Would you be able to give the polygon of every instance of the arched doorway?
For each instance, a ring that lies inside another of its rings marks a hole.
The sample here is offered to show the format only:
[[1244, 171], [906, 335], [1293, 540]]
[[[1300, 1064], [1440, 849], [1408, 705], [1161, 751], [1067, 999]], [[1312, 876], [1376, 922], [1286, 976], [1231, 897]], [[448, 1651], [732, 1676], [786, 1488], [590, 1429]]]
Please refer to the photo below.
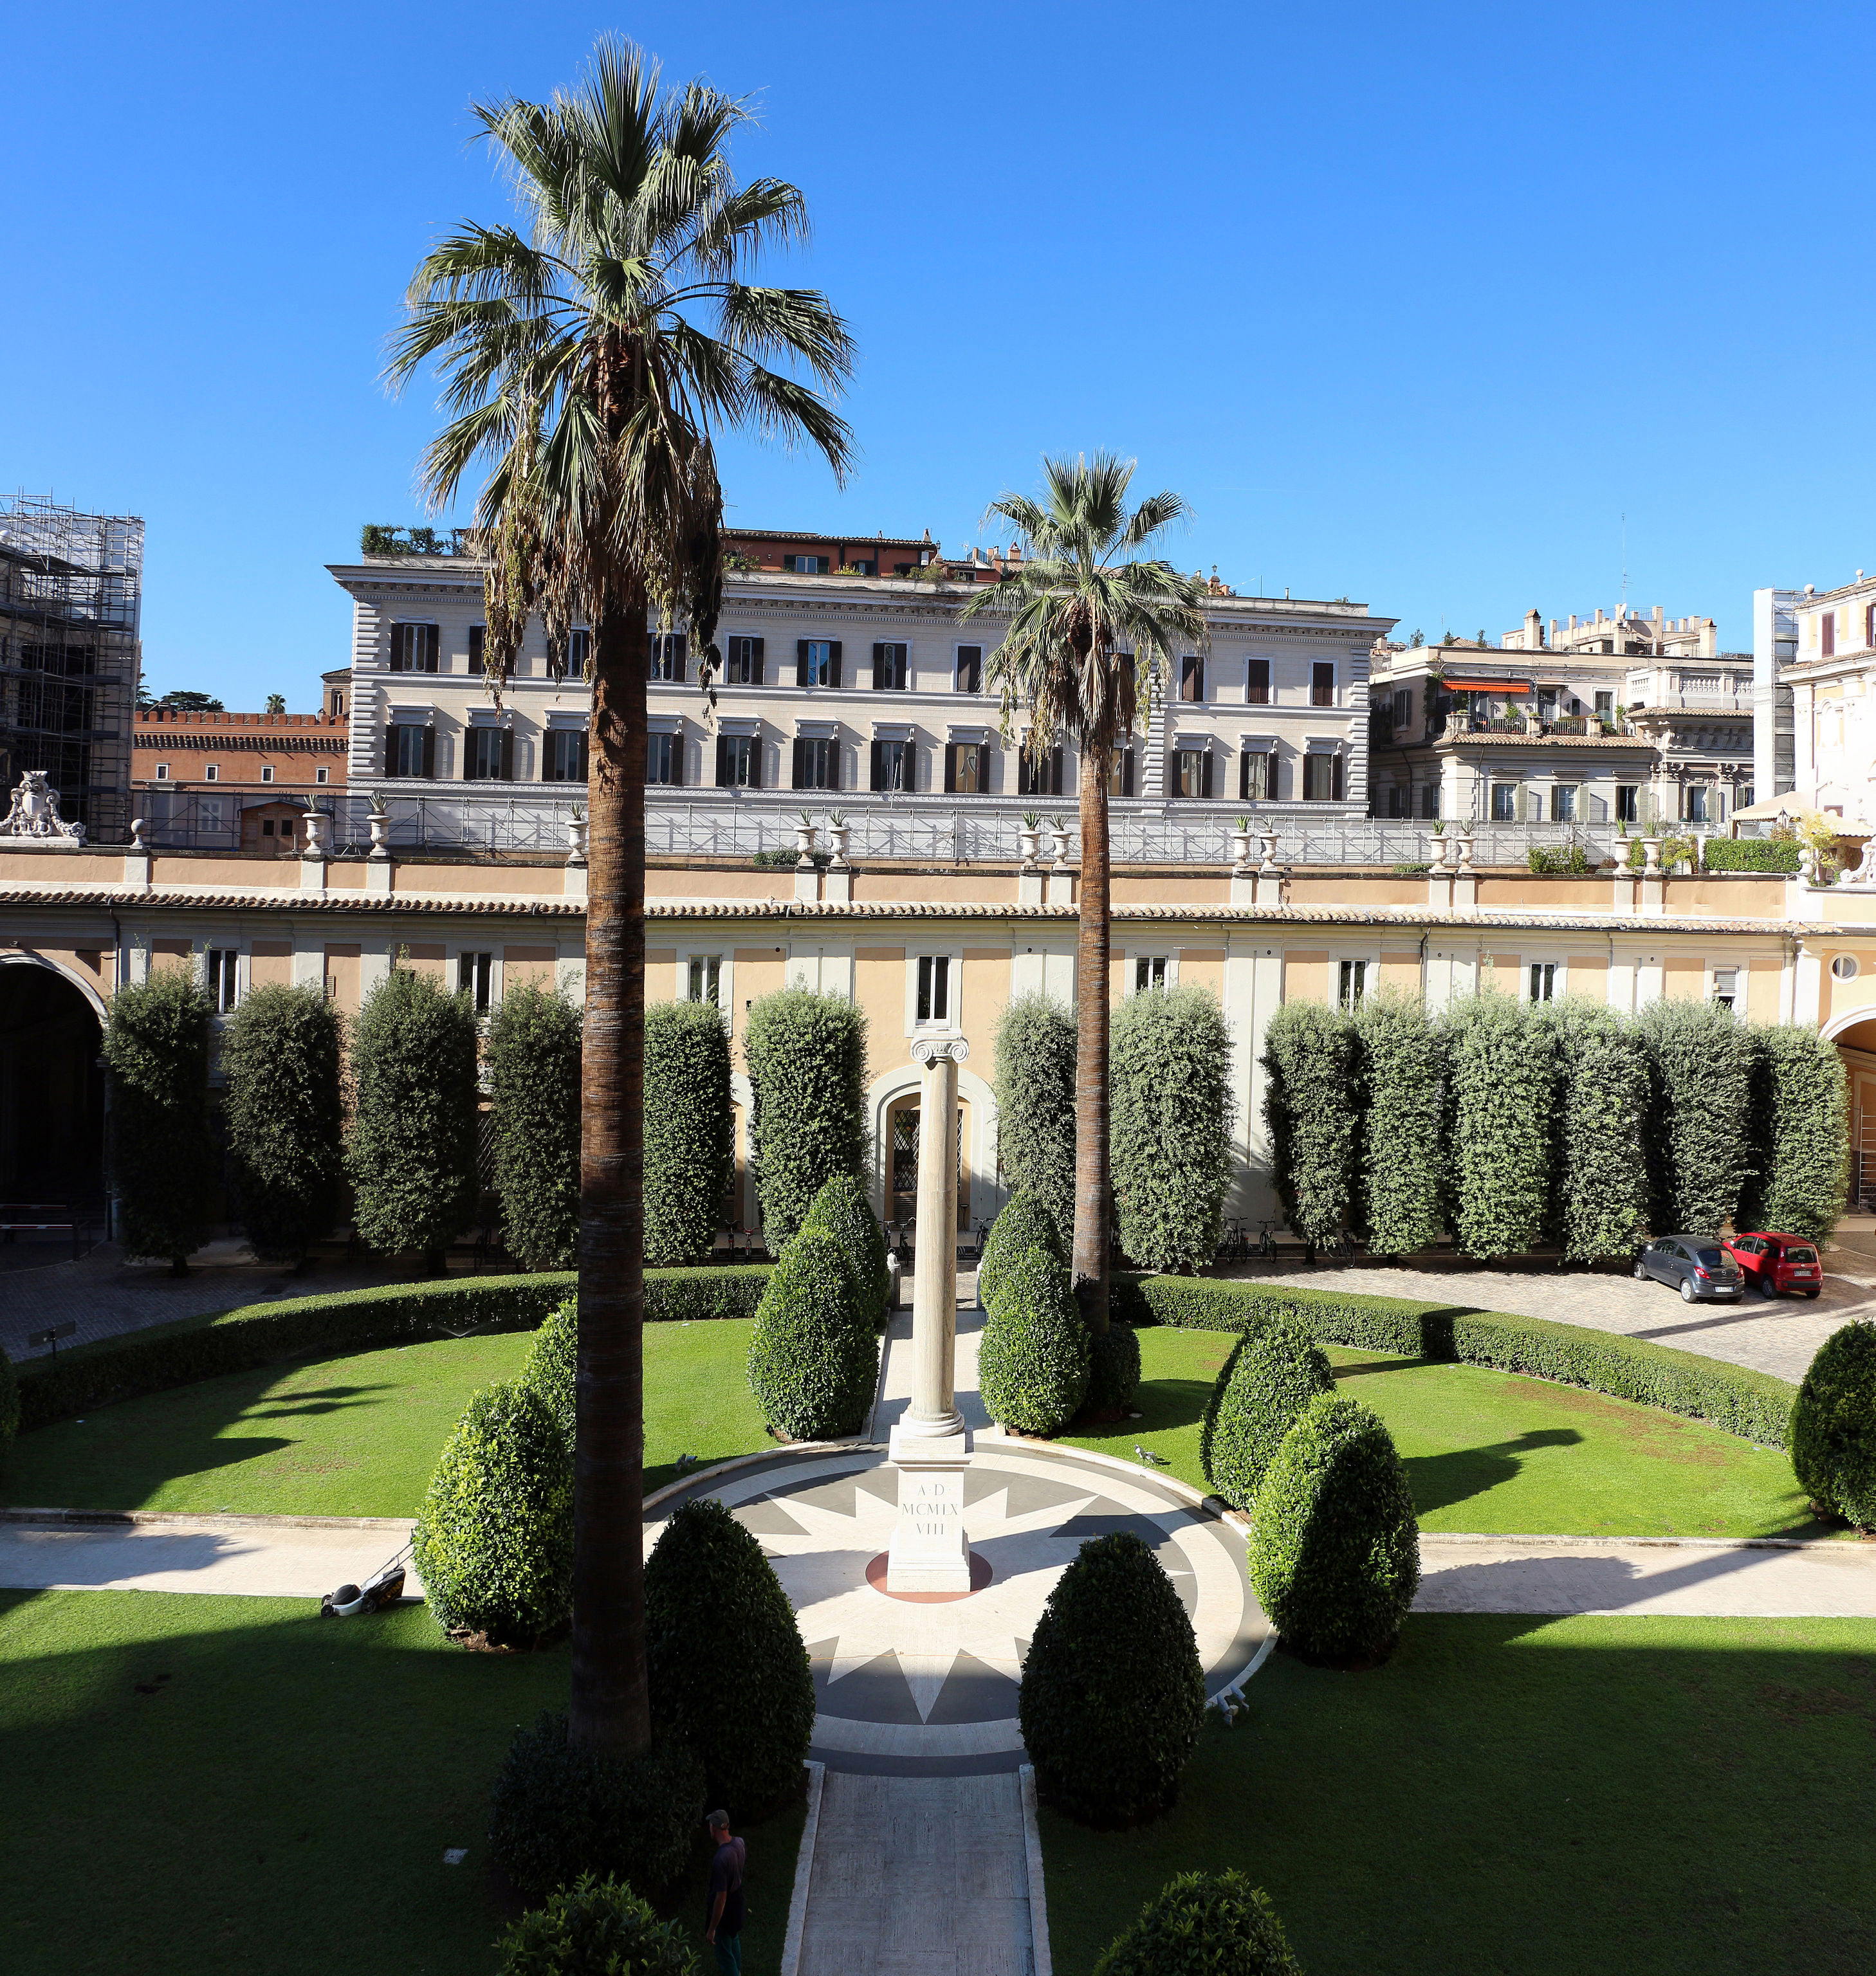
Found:
[[1853, 1206], [1861, 1206], [1876, 1200], [1876, 1015], [1827, 1031], [1844, 1059], [1850, 1102], [1851, 1165], [1849, 1196]]
[[77, 986], [51, 967], [26, 959], [0, 965], [0, 1200], [14, 1203], [88, 1204], [103, 1199], [104, 1082], [100, 1059], [101, 1026], [94, 1005]]
[[[886, 1220], [891, 1228], [909, 1241], [916, 1219], [921, 1099], [916, 1088], [892, 1100], [887, 1108], [884, 1141]], [[971, 1225], [971, 1190], [965, 1150], [968, 1144], [969, 1104], [963, 1100], [958, 1104], [957, 1132], [958, 1194], [958, 1227], [968, 1233]]]

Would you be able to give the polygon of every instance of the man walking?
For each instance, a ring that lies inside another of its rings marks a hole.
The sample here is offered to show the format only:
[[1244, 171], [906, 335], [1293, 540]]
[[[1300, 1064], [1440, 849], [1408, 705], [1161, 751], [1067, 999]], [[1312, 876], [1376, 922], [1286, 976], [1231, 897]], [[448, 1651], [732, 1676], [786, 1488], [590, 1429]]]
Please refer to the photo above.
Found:
[[707, 1822], [714, 1846], [707, 1888], [708, 1918], [704, 1939], [714, 1948], [719, 1976], [741, 1976], [740, 1940], [745, 1913], [743, 1880], [747, 1852], [745, 1841], [731, 1836], [727, 1812], [719, 1810], [710, 1813]]

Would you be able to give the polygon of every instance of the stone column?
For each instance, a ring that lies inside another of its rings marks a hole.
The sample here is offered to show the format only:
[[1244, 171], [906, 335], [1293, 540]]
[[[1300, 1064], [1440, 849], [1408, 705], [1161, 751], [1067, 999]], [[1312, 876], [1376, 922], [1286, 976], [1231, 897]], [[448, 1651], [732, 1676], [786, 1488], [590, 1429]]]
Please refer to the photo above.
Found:
[[886, 1589], [891, 1592], [964, 1593], [970, 1590], [970, 1557], [963, 1517], [964, 1477], [971, 1457], [972, 1439], [956, 1406], [954, 1391], [957, 1209], [956, 1130], [958, 1064], [968, 1056], [968, 1046], [962, 1038], [929, 1038], [915, 1042], [913, 1052], [925, 1069], [922, 1090], [912, 1340], [913, 1388], [910, 1406], [890, 1435], [889, 1457], [898, 1470], [898, 1517], [888, 1555]]

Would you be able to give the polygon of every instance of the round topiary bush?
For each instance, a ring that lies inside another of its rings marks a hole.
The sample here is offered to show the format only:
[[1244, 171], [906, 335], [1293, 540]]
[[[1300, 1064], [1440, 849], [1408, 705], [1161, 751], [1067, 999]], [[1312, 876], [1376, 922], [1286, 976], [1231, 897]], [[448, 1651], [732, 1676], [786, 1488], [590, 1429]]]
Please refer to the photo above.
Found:
[[1864, 1529], [1876, 1528], [1876, 1322], [1864, 1320], [1844, 1325], [1828, 1339], [1815, 1356], [1792, 1408], [1789, 1441], [1793, 1465], [1799, 1484], [1818, 1507]]
[[1202, 1429], [1201, 1461], [1210, 1488], [1237, 1510], [1248, 1510], [1286, 1434], [1313, 1398], [1335, 1391], [1333, 1375], [1326, 1354], [1299, 1319], [1280, 1313], [1239, 1338], [1215, 1385]]
[[720, 1501], [708, 1497], [685, 1503], [671, 1517], [646, 1565], [645, 1592], [648, 1674], [654, 1717], [687, 1744], [704, 1763], [708, 1797], [740, 1823], [761, 1820], [800, 1792], [816, 1709], [813, 1674], [791, 1606], [759, 1543]]
[[1110, 1946], [1096, 1965], [1095, 1976], [1301, 1976], [1301, 1968], [1289, 1948], [1283, 1928], [1265, 1892], [1253, 1887], [1243, 1872], [1232, 1869], [1218, 1873], [1194, 1872], [1177, 1876], [1146, 1904], [1137, 1918]]
[[428, 1603], [443, 1629], [452, 1635], [500, 1645], [531, 1645], [565, 1622], [570, 1609], [572, 1559], [572, 1471], [569, 1448], [554, 1417], [536, 1392], [519, 1383], [497, 1382], [473, 1395], [443, 1451], [418, 1514], [413, 1536], [414, 1561]]
[[1048, 1436], [1058, 1433], [1079, 1411], [1088, 1391], [1091, 1358], [1090, 1334], [1079, 1313], [1063, 1266], [1040, 1247], [1034, 1247], [1006, 1264], [999, 1275], [980, 1342], [978, 1372], [982, 1401], [994, 1421], [1024, 1434]]
[[1130, 1408], [1142, 1376], [1141, 1352], [1137, 1333], [1131, 1325], [1112, 1319], [1104, 1332], [1090, 1335], [1090, 1372], [1084, 1406], [1095, 1417], [1116, 1417]]
[[552, 1416], [571, 1454], [575, 1441], [578, 1328], [576, 1297], [569, 1297], [548, 1314], [537, 1329], [529, 1352], [519, 1375], [519, 1382], [535, 1393]]
[[843, 1244], [826, 1229], [803, 1227], [785, 1245], [758, 1305], [747, 1361], [750, 1386], [770, 1428], [794, 1441], [825, 1440], [856, 1433], [863, 1427], [873, 1398], [878, 1369], [878, 1340]]
[[0, 1464], [3, 1465], [8, 1450], [17, 1434], [20, 1414], [20, 1401], [17, 1375], [5, 1351], [0, 1349]]
[[499, 1941], [500, 1976], [696, 1976], [701, 1964], [694, 1941], [678, 1922], [661, 1922], [649, 1905], [620, 1882], [585, 1874], [511, 1925]]
[[1051, 1214], [1039, 1197], [1017, 1193], [1012, 1195], [992, 1223], [979, 1261], [977, 1280], [978, 1301], [987, 1310], [998, 1276], [1010, 1263], [1032, 1247], [1039, 1247], [1060, 1263], [1067, 1260]]
[[1202, 1672], [1192, 1625], [1166, 1574], [1138, 1536], [1124, 1531], [1088, 1540], [1058, 1581], [1036, 1628], [1021, 1678], [1018, 1716], [1042, 1796], [1070, 1816], [1092, 1826], [1119, 1827], [1145, 1823], [1169, 1809], [1199, 1734], [1205, 1701]]
[[693, 1753], [674, 1739], [660, 1738], [638, 1757], [621, 1760], [570, 1742], [565, 1714], [549, 1713], [512, 1741], [493, 1796], [490, 1835], [492, 1850], [519, 1898], [531, 1906], [589, 1874], [620, 1875], [640, 1894], [654, 1899], [667, 1892], [687, 1862], [705, 1810], [703, 1769]]
[[1328, 1666], [1375, 1665], [1390, 1652], [1419, 1585], [1416, 1514], [1403, 1467], [1385, 1425], [1368, 1407], [1352, 1398], [1325, 1394], [1311, 1401], [1284, 1438], [1255, 1498], [1249, 1571], [1256, 1594], [1285, 1648], [1304, 1659]]
[[844, 1172], [830, 1177], [819, 1190], [803, 1226], [823, 1228], [836, 1237], [846, 1250], [867, 1308], [872, 1312], [876, 1328], [884, 1329], [890, 1279], [885, 1237], [861, 1181]]

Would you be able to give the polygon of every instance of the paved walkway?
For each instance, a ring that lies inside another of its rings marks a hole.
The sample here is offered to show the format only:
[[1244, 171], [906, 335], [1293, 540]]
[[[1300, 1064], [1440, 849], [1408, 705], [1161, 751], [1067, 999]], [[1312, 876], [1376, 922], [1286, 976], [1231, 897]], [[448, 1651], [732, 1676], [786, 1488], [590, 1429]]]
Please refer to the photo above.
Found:
[[1826, 1284], [1819, 1299], [1764, 1299], [1750, 1292], [1738, 1303], [1685, 1304], [1667, 1286], [1626, 1276], [1536, 1267], [1528, 1270], [1489, 1270], [1459, 1263], [1400, 1266], [1383, 1264], [1248, 1266], [1231, 1273], [1246, 1280], [1406, 1298], [1548, 1319], [1652, 1340], [1799, 1382], [1821, 1344], [1847, 1320], [1876, 1316], [1876, 1258], [1837, 1250], [1828, 1253]]
[[[1046, 1923], [1040, 1959], [1031, 1927], [1030, 1858], [1020, 1780], [1016, 1773], [952, 1778], [885, 1777], [829, 1771], [826, 1774], [807, 1879], [797, 1960], [788, 1976], [1028, 1976], [1047, 1966]], [[1037, 1884], [1034, 1905], [1041, 1912], [1041, 1887]]]

